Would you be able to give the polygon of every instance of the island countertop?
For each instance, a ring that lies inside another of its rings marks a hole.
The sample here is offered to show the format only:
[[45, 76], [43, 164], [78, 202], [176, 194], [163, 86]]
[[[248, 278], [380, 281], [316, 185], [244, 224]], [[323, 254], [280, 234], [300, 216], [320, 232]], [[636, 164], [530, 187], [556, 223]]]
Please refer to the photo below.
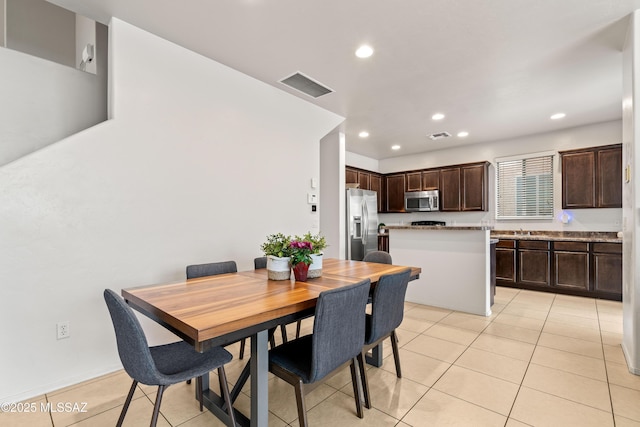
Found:
[[493, 226], [415, 226], [407, 224], [408, 225], [388, 225], [380, 227], [381, 229], [394, 230], [402, 230], [400, 229], [409, 230], [466, 230], [464, 231], [473, 230], [493, 230]]

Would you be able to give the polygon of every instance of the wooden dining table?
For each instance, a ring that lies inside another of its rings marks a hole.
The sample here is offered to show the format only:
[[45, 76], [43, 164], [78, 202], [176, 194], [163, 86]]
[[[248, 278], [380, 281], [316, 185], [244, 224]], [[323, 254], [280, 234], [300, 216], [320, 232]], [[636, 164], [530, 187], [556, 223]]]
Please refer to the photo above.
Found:
[[[369, 279], [374, 287], [380, 276], [399, 272], [411, 268], [411, 279], [417, 278], [421, 272], [420, 268], [366, 262], [325, 258], [321, 276], [303, 282], [291, 280], [278, 281], [268, 280], [266, 269], [245, 271], [198, 278], [177, 282], [123, 289], [122, 296], [131, 307], [151, 318], [194, 346], [196, 350], [203, 351], [212, 346], [231, 344], [249, 336], [251, 341], [251, 355], [248, 369], [251, 380], [251, 413], [249, 418], [236, 411], [238, 425], [268, 426], [268, 335], [270, 330], [313, 314], [319, 294], [324, 291], [346, 286]], [[203, 380], [203, 394], [205, 406], [222, 420], [227, 417], [225, 406], [221, 398], [209, 388], [208, 375]], [[232, 394], [237, 396], [238, 390], [234, 388]]]

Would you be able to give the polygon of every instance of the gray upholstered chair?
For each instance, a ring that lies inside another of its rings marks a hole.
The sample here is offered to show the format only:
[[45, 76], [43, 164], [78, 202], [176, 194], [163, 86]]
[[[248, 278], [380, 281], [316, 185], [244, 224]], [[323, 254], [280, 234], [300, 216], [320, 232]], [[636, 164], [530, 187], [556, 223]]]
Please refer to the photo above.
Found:
[[300, 426], [306, 426], [307, 422], [304, 393], [318, 386], [323, 378], [350, 361], [351, 372], [357, 412], [358, 417], [363, 418], [360, 389], [358, 385], [358, 365], [364, 362], [362, 353], [365, 335], [365, 309], [371, 281], [368, 279], [353, 285], [321, 292], [316, 304], [313, 334], [292, 340], [269, 351], [269, 371], [294, 386], [296, 396]]
[[[224, 261], [220, 262], [217, 262], [193, 265], [186, 266], [186, 273], [187, 279], [191, 279], [196, 278], [237, 272], [237, 265], [235, 261]], [[246, 345], [246, 338], [241, 341], [239, 356], [239, 359], [243, 359]]]
[[[364, 351], [367, 352], [387, 338], [391, 339], [397, 377], [402, 378], [397, 337], [395, 330], [402, 322], [404, 310], [404, 302], [411, 271], [408, 269], [401, 272], [381, 276], [374, 288], [372, 298], [371, 314], [366, 314], [366, 333]], [[370, 408], [370, 400], [368, 386], [363, 371], [365, 366], [360, 366], [362, 377], [365, 401], [365, 405]]]
[[363, 261], [367, 262], [371, 262], [385, 264], [392, 264], [392, 258], [388, 252], [380, 251], [373, 251], [368, 253], [367, 253], [363, 259]]
[[[373, 251], [368, 253], [364, 256], [363, 261], [384, 264], [392, 264], [392, 258], [388, 252], [382, 251]], [[368, 304], [372, 303], [372, 294], [370, 293]]]
[[107, 288], [104, 292], [104, 298], [112, 319], [116, 337], [118, 352], [124, 368], [133, 381], [116, 426], [121, 426], [138, 383], [149, 385], [157, 385], [158, 389], [151, 422], [152, 427], [156, 425], [163, 394], [165, 387], [196, 377], [198, 398], [202, 412], [202, 386], [201, 377], [214, 369], [218, 369], [221, 391], [227, 405], [229, 417], [228, 425], [235, 426], [235, 419], [228, 388], [224, 365], [232, 360], [232, 355], [221, 347], [213, 347], [203, 353], [199, 353], [190, 345], [183, 341], [159, 346], [149, 347], [144, 332], [132, 310], [114, 291]]
[[220, 262], [209, 263], [194, 265], [190, 265], [186, 267], [186, 273], [187, 279], [197, 278], [207, 276], [211, 276], [220, 274], [233, 273], [237, 272], [237, 266], [235, 261], [226, 261]]
[[254, 267], [256, 270], [259, 269], [263, 269], [267, 267], [267, 257], [265, 256], [261, 257], [258, 257], [254, 259]]

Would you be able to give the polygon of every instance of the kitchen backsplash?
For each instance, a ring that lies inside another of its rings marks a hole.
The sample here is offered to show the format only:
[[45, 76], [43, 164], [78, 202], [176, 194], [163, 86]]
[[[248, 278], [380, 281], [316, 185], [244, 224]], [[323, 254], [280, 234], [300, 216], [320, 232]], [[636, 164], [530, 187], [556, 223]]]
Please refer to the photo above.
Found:
[[[470, 225], [490, 225], [496, 230], [520, 230], [579, 231], [622, 231], [622, 209], [618, 208], [605, 209], [556, 210], [555, 218], [547, 220], [530, 220], [526, 221], [514, 220], [495, 220], [493, 212], [429, 212], [407, 213], [385, 213], [379, 214], [379, 222], [389, 225], [395, 225], [408, 224], [413, 221], [424, 220], [433, 220], [444, 221], [449, 225], [465, 226]], [[568, 224], [561, 221], [562, 213], [566, 213], [569, 219]]]

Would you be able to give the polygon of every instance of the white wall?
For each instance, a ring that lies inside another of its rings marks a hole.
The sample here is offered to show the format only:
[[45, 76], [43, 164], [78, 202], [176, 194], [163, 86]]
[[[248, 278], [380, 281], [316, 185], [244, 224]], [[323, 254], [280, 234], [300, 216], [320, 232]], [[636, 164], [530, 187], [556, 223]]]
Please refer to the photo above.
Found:
[[640, 101], [640, 90], [638, 84], [640, 73], [640, 10], [632, 13], [623, 53], [623, 167], [629, 167], [631, 172], [631, 180], [623, 184], [623, 341], [622, 346], [630, 372], [640, 375], [640, 317], [636, 314], [640, 313], [640, 283], [638, 279], [640, 271], [640, 263], [638, 259], [638, 237], [640, 233], [638, 222], [639, 201], [635, 194], [640, 185], [640, 175], [635, 167], [640, 163], [640, 152], [636, 149], [640, 144], [640, 135], [636, 130], [640, 120], [640, 110], [633, 105]]
[[346, 202], [345, 191], [345, 134], [335, 130], [321, 140], [320, 149], [320, 166], [321, 170], [320, 185], [320, 230], [327, 240], [328, 245], [324, 252], [326, 257], [343, 259], [345, 255], [345, 246], [344, 242]]
[[[120, 368], [112, 327], [102, 296], [103, 288], [115, 289], [184, 279], [186, 264], [235, 259], [240, 270], [251, 268], [267, 233], [303, 233], [310, 230], [314, 217], [306, 200], [311, 178], [319, 178], [319, 140], [343, 120], [338, 116], [114, 18], [110, 26], [111, 108], [114, 118], [0, 168], [0, 284], [0, 317], [6, 326], [0, 358], [0, 402], [27, 398]], [[55, 323], [69, 319], [71, 338], [56, 341]], [[152, 321], [145, 322], [153, 344], [168, 338]]]
[[[83, 59], [82, 57], [85, 47], [89, 44], [94, 47], [94, 56], [95, 56], [96, 44], [96, 23], [95, 21], [81, 15], [76, 14], [75, 17], [76, 22], [75, 29], [75, 67], [81, 69], [79, 66]], [[95, 58], [94, 60], [84, 65], [84, 71], [95, 74], [97, 70]]]
[[[461, 225], [486, 223], [492, 225], [497, 229], [517, 229], [561, 231], [619, 231], [622, 227], [622, 213], [620, 208], [606, 209], [577, 209], [570, 212], [573, 219], [569, 224], [563, 224], [559, 219], [561, 212], [561, 172], [559, 156], [554, 156], [555, 183], [554, 200], [556, 214], [553, 220], [518, 221], [510, 220], [495, 221], [495, 158], [552, 150], [560, 151], [595, 146], [622, 143], [622, 121], [613, 121], [523, 137], [514, 139], [453, 148], [408, 156], [379, 160], [379, 172], [386, 173], [489, 160], [492, 164], [489, 170], [489, 212], [463, 212], [449, 213], [439, 212], [380, 215], [380, 221], [386, 224], [400, 224], [423, 219], [444, 220], [449, 224]], [[358, 161], [356, 157], [348, 156], [348, 165], [366, 169], [365, 162], [349, 163], [349, 160]]]
[[346, 165], [348, 165], [375, 172], [379, 172], [379, 160], [373, 159], [354, 153], [350, 152], [346, 152], [345, 157]]
[[[0, 48], [0, 64], [2, 64], [2, 76], [0, 83], [0, 159], [1, 166], [68, 136], [101, 122], [107, 119], [107, 104], [106, 93], [107, 75], [106, 52], [102, 52], [102, 60], [97, 75], [83, 72], [73, 68], [10, 49]], [[106, 43], [101, 45], [106, 49]]]
[[0, 47], [5, 47], [6, 31], [6, 24], [5, 20], [6, 12], [6, 0], [0, 0]]
[[6, 0], [6, 47], [33, 55], [71, 67], [76, 67], [75, 60], [75, 13], [43, 0]]

